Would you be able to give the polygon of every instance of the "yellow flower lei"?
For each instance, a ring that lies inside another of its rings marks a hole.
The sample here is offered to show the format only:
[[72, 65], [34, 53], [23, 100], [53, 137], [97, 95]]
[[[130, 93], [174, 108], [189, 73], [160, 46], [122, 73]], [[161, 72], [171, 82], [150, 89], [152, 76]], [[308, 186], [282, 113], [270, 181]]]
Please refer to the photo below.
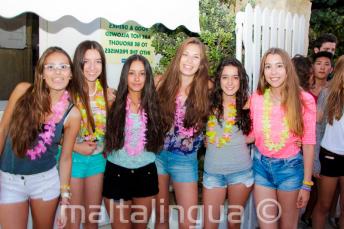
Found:
[[236, 104], [229, 104], [228, 106], [228, 110], [227, 117], [225, 120], [224, 125], [223, 132], [222, 136], [218, 139], [216, 137], [216, 132], [214, 129], [217, 123], [217, 119], [215, 115], [210, 115], [208, 119], [207, 125], [207, 129], [206, 134], [208, 141], [209, 144], [217, 144], [217, 147], [220, 148], [224, 146], [227, 143], [231, 141], [231, 135], [233, 127], [235, 124], [235, 120], [237, 112], [235, 105]]
[[88, 126], [86, 109], [82, 106], [82, 102], [81, 104], [79, 97], [78, 99], [78, 103], [77, 105], [80, 111], [82, 118], [80, 132], [80, 136], [82, 136], [85, 140], [90, 141], [100, 140], [104, 138], [105, 133], [106, 117], [105, 117], [106, 112], [105, 101], [103, 93], [103, 88], [100, 83], [98, 79], [96, 82], [96, 90], [95, 99], [96, 105], [101, 112], [97, 112], [93, 115], [95, 123], [95, 131], [90, 133]]
[[282, 131], [280, 137], [280, 141], [278, 142], [273, 142], [271, 138], [271, 124], [270, 115], [271, 117], [272, 104], [270, 92], [270, 89], [266, 89], [264, 94], [263, 111], [263, 117], [262, 121], [263, 127], [264, 145], [271, 151], [278, 151], [282, 149], [285, 145], [285, 143], [289, 136], [289, 130], [288, 123], [286, 117], [283, 117], [282, 124]]

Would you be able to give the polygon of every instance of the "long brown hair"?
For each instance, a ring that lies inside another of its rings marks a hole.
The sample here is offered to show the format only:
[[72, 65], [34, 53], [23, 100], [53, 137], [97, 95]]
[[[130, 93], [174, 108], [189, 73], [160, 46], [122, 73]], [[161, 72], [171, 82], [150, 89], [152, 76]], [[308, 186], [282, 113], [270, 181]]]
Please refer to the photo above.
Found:
[[302, 108], [304, 102], [300, 101], [301, 95], [301, 89], [299, 85], [299, 81], [293, 64], [287, 52], [281, 49], [277, 48], [270, 48], [264, 55], [261, 60], [260, 69], [260, 76], [258, 84], [257, 91], [260, 94], [264, 94], [265, 90], [270, 87], [269, 83], [266, 81], [264, 73], [265, 65], [266, 60], [268, 55], [278, 55], [282, 58], [283, 64], [285, 68], [287, 76], [282, 88], [281, 93], [281, 104], [286, 113], [286, 117], [290, 131], [299, 137], [303, 135], [304, 126], [302, 116]]
[[164, 134], [160, 126], [161, 122], [161, 116], [160, 114], [157, 96], [154, 84], [152, 69], [147, 59], [140, 55], [131, 55], [126, 61], [122, 69], [118, 90], [116, 94], [116, 98], [110, 109], [109, 114], [107, 117], [107, 121], [105, 139], [105, 152], [108, 154], [115, 150], [119, 150], [124, 146], [125, 138], [125, 128], [126, 120], [125, 122], [126, 114], [126, 104], [129, 93], [128, 88], [128, 77], [131, 64], [136, 61], [140, 61], [144, 66], [146, 76], [145, 77], [145, 83], [141, 93], [140, 107], [143, 108], [147, 115], [147, 124], [145, 149], [156, 153], [160, 151], [164, 142]]
[[[41, 125], [47, 115], [48, 116], [51, 112], [51, 100], [49, 94], [50, 91], [43, 78], [44, 65], [46, 64], [46, 60], [48, 56], [54, 53], [60, 53], [66, 56], [71, 67], [72, 67], [72, 61], [68, 54], [62, 49], [58, 47], [49, 47], [42, 55], [38, 61], [36, 67], [35, 66], [34, 82], [21, 97], [17, 101], [14, 109], [10, 124], [9, 134], [12, 140], [12, 148], [15, 154], [20, 157], [24, 157], [28, 149], [32, 147], [36, 140], [41, 129]], [[75, 95], [75, 79], [72, 77], [67, 87], [67, 89], [72, 96]]]
[[95, 122], [91, 110], [89, 100], [89, 90], [87, 82], [84, 75], [84, 57], [86, 52], [91, 49], [97, 50], [100, 55], [102, 63], [102, 72], [98, 78], [103, 89], [104, 100], [105, 100], [106, 113], [108, 113], [108, 105], [107, 92], [108, 84], [107, 86], [106, 67], [106, 61], [104, 52], [102, 46], [98, 42], [94, 41], [87, 40], [80, 43], [76, 49], [74, 55], [73, 61], [74, 65], [73, 71], [73, 75], [78, 81], [78, 86], [79, 98], [81, 103], [83, 107], [86, 111], [88, 128], [94, 132], [95, 128]]
[[328, 96], [325, 110], [327, 111], [328, 115], [328, 122], [332, 125], [334, 119], [338, 120], [343, 116], [344, 106], [344, 55], [343, 55], [341, 56], [340, 56], [336, 63], [334, 70], [334, 76], [330, 83], [329, 88], [329, 94]]
[[158, 90], [158, 95], [159, 97], [162, 115], [164, 132], [167, 132], [173, 125], [176, 106], [175, 102], [178, 91], [181, 85], [180, 62], [183, 53], [186, 47], [190, 44], [194, 44], [198, 45], [201, 51], [201, 59], [200, 64], [191, 84], [190, 84], [188, 96], [185, 103], [186, 105], [186, 112], [184, 120], [184, 127], [188, 128], [193, 127], [197, 127], [198, 132], [202, 130], [206, 122], [209, 108], [208, 93], [208, 81], [209, 77], [208, 72], [208, 62], [206, 57], [204, 44], [197, 38], [192, 37], [187, 39], [181, 44], [166, 71], [163, 77], [161, 85]]

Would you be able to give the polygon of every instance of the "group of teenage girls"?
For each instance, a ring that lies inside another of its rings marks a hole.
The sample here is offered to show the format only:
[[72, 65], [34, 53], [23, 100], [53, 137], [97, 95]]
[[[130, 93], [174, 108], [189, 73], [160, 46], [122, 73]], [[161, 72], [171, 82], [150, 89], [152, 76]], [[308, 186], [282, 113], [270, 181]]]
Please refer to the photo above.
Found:
[[[204, 162], [203, 185], [203, 216], [205, 228], [217, 228], [221, 207], [228, 196], [228, 205], [244, 207], [252, 188], [256, 205], [267, 199], [277, 200], [280, 206], [268, 207], [267, 217], [282, 215], [278, 221], [267, 222], [258, 216], [260, 228], [297, 228], [299, 210], [307, 205], [311, 184], [315, 138], [316, 107], [313, 97], [300, 88], [294, 67], [287, 53], [279, 48], [271, 48], [264, 55], [261, 61], [258, 90], [249, 96], [248, 77], [242, 64], [234, 58], [225, 58], [220, 64], [214, 78], [210, 80], [205, 46], [196, 38], [188, 38], [182, 43], [163, 76], [155, 80], [148, 60], [140, 55], [130, 56], [124, 64], [116, 94], [107, 85], [105, 56], [101, 46], [96, 41], [83, 41], [76, 49], [73, 62], [65, 51], [56, 47], [48, 48], [37, 62], [34, 84], [22, 83], [17, 86], [11, 95], [0, 124], [0, 225], [4, 228], [26, 228], [30, 207], [34, 228], [53, 228], [58, 201], [63, 209], [57, 221], [59, 227], [78, 228], [82, 222], [85, 228], [97, 228], [97, 220], [102, 199], [109, 214], [112, 228], [146, 228], [151, 212], [155, 209], [155, 228], [168, 228], [169, 218], [169, 187], [172, 182], [179, 211], [179, 228], [188, 228], [194, 225], [197, 217], [198, 191], [198, 167], [197, 152], [204, 142], [207, 147]], [[343, 133], [343, 94], [344, 88], [343, 61], [341, 57], [333, 78], [338, 84], [329, 89], [329, 100], [334, 101], [328, 111], [329, 139], [333, 131]], [[240, 228], [240, 208], [227, 208], [232, 217], [228, 222], [229, 228]], [[85, 212], [73, 210], [67, 206], [80, 205], [85, 207]], [[254, 155], [252, 160], [249, 151], [249, 143], [254, 143]]]

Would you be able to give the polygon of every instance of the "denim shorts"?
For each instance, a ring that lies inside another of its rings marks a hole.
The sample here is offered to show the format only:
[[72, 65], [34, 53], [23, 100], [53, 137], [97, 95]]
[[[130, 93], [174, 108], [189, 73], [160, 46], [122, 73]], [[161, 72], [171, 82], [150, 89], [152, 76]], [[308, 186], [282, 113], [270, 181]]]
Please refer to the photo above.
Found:
[[253, 162], [253, 170], [254, 174], [255, 184], [267, 187], [273, 189], [285, 191], [292, 191], [299, 190], [302, 186], [304, 175], [304, 168], [303, 157], [300, 152], [296, 155], [288, 158], [275, 158], [267, 157], [263, 155], [256, 149], [255, 150]]
[[197, 153], [187, 154], [182, 154], [172, 153], [164, 150], [157, 154], [156, 160], [156, 164], [159, 175], [169, 175], [174, 182], [198, 182], [198, 168]]
[[60, 194], [60, 182], [58, 172], [55, 165], [53, 168], [47, 171], [41, 173], [29, 175], [24, 175], [7, 173], [0, 170], [0, 204], [11, 204], [23, 202], [27, 201], [29, 199], [41, 199], [44, 201], [49, 201], [53, 199], [58, 198]]
[[72, 178], [84, 178], [93, 176], [102, 173], [104, 173], [105, 169], [106, 161], [102, 153], [95, 154], [91, 155], [84, 155], [77, 153], [73, 152], [72, 157], [72, 172], [71, 174]]
[[208, 189], [219, 188], [226, 188], [231, 185], [242, 183], [243, 184], [247, 187], [251, 187], [253, 185], [254, 181], [253, 173], [252, 168], [250, 168], [245, 170], [237, 172], [226, 174], [221, 174], [209, 173], [205, 171], [204, 170], [203, 177], [203, 186]]

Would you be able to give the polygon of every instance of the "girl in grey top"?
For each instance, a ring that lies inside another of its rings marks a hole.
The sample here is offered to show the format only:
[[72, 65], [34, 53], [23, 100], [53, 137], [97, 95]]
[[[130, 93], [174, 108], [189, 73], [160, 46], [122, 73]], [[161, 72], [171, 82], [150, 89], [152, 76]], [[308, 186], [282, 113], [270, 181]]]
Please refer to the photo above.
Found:
[[248, 78], [245, 70], [239, 61], [233, 58], [229, 58], [222, 61], [217, 70], [214, 89], [211, 95], [211, 106], [206, 135], [207, 139], [207, 148], [204, 165], [203, 184], [204, 222], [205, 228], [213, 228], [219, 221], [221, 208], [228, 192], [228, 205], [238, 207], [232, 207], [228, 208], [228, 215], [232, 217], [228, 221], [228, 228], [240, 228], [240, 219], [241, 217], [239, 213], [243, 213], [243, 208], [249, 196], [253, 183], [252, 162], [246, 142], [246, 135], [250, 132], [251, 124], [249, 110], [244, 108], [249, 99], [248, 88]]

